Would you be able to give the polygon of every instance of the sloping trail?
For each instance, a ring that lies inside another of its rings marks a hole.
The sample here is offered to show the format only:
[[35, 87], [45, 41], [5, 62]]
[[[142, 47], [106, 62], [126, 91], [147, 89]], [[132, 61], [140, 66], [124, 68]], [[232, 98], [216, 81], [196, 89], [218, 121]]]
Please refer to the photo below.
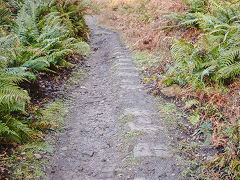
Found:
[[88, 63], [90, 69], [82, 87], [78, 89], [76, 93], [78, 97], [72, 114], [67, 123], [66, 131], [59, 140], [55, 157], [56, 161], [49, 179], [58, 180], [110, 180], [127, 179], [142, 180], [171, 179], [175, 180], [180, 178], [180, 171], [173, 154], [168, 148], [168, 139], [156, 108], [156, 103], [153, 97], [147, 93], [140, 81], [139, 74], [133, 62], [131, 55], [123, 45], [117, 33], [98, 26], [96, 17], [89, 16], [85, 18], [91, 30], [91, 40], [92, 54], [89, 59]]

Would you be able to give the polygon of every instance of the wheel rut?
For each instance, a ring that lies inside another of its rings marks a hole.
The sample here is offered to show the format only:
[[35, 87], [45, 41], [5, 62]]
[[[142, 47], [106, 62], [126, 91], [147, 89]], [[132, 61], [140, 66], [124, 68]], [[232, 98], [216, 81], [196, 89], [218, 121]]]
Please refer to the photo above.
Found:
[[145, 88], [141, 83], [138, 71], [134, 64], [130, 53], [122, 44], [118, 34], [110, 30], [101, 27], [97, 25], [97, 17], [93, 16], [87, 16], [86, 19], [91, 31], [91, 42], [92, 53], [88, 61], [89, 71], [83, 85], [75, 93], [77, 97], [71, 114], [67, 121], [66, 130], [59, 139], [56, 152], [54, 156], [55, 161], [48, 179], [57, 180], [119, 180], [124, 179], [135, 180], [180, 179], [180, 168], [177, 163], [173, 154], [169, 149], [169, 143], [167, 135], [158, 114], [155, 101], [153, 97], [147, 93]]

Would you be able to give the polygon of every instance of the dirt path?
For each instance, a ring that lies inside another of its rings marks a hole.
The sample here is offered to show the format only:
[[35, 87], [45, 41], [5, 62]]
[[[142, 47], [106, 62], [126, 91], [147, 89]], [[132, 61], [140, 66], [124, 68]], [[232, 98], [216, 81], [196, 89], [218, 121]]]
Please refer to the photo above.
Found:
[[102, 180], [135, 179], [133, 180], [179, 179], [180, 176], [179, 169], [171, 151], [168, 150], [168, 139], [158, 115], [154, 98], [148, 94], [143, 86], [140, 82], [139, 74], [127, 49], [123, 46], [117, 33], [100, 27], [96, 23], [96, 17], [88, 16], [87, 22], [91, 30], [91, 38], [92, 54], [89, 59], [88, 63], [90, 70], [84, 83], [76, 92], [78, 97], [72, 114], [67, 122], [66, 131], [60, 138], [55, 156], [55, 164], [50, 175], [50, 179], [57, 180]]

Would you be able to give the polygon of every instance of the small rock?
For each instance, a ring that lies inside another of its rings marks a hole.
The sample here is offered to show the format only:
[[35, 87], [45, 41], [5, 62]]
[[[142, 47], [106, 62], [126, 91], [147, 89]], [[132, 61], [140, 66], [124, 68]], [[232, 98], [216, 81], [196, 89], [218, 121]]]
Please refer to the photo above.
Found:
[[117, 176], [119, 177], [123, 177], [123, 174], [118, 174]]
[[85, 156], [94, 157], [92, 156], [96, 153], [95, 152], [90, 150], [90, 151], [85, 152], [81, 153]]
[[103, 162], [104, 162], [108, 161], [105, 159], [100, 160]]
[[62, 150], [65, 151], [69, 148], [66, 147], [63, 147]]
[[209, 161], [213, 160], [213, 156], [210, 155], [206, 157], [206, 160]]
[[34, 155], [36, 159], [41, 159], [43, 157], [39, 154], [34, 154]]
[[153, 156], [152, 151], [151, 153], [150, 146], [146, 143], [140, 143], [136, 145], [133, 151], [134, 155], [134, 157], [140, 157]]
[[80, 172], [81, 172], [85, 169], [82, 167], [77, 170]]
[[28, 167], [31, 169], [35, 169], [35, 167], [33, 166]]

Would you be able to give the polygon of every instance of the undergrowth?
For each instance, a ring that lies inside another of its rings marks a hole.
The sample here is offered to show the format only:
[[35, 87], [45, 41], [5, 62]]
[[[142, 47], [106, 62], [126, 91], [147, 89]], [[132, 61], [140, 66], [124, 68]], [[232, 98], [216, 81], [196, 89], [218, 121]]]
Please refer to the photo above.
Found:
[[[1, 157], [0, 174], [0, 179], [5, 177], [21, 179], [29, 178], [38, 179], [38, 175], [42, 177], [38, 163], [34, 154], [40, 154], [46, 151], [36, 150], [45, 144], [45, 133], [57, 130], [63, 123], [63, 117], [66, 113], [63, 102], [53, 102], [43, 107], [44, 102], [50, 102], [46, 99], [37, 99], [41, 102], [36, 105], [35, 101], [32, 97], [38, 87], [48, 90], [45, 85], [43, 86], [37, 85], [44, 82], [40, 79], [44, 76], [48, 79], [48, 84], [51, 84], [54, 79], [57, 80], [63, 70], [70, 72], [80, 60], [89, 54], [90, 48], [86, 42], [89, 38], [87, 26], [83, 17], [85, 14], [85, 6], [82, 0], [69, 0], [65, 1], [57, 0], [18, 0], [14, 1], [10, 0], [0, 0], [0, 81], [0, 149]], [[5, 160], [11, 160], [8, 167]], [[34, 167], [26, 167], [32, 163]], [[9, 173], [9, 166], [12, 167]]]
[[[84, 12], [84, 8], [80, 1], [29, 1], [17, 1], [14, 3], [11, 1], [1, 1], [0, 8], [3, 18], [0, 25], [1, 30], [0, 39], [0, 56], [1, 60], [0, 71], [0, 112], [1, 116], [0, 127], [0, 137], [1, 141], [22, 143], [32, 138], [32, 130], [28, 120], [31, 115], [27, 111], [26, 106], [31, 106], [30, 97], [27, 91], [21, 88], [23, 83], [36, 81], [40, 73], [46, 72], [56, 74], [57, 68], [71, 68], [74, 66], [71, 62], [67, 61], [68, 57], [73, 54], [86, 55], [89, 53], [89, 46], [83, 41], [88, 38], [87, 28], [83, 18]], [[81, 57], [76, 55], [76, 59]]]
[[[65, 123], [65, 118], [70, 112], [70, 107], [74, 102], [75, 97], [70, 93], [77, 87], [78, 87], [84, 77], [84, 73], [82, 69], [76, 68], [71, 74], [70, 78], [65, 82], [64, 86], [66, 86], [64, 92], [58, 92], [63, 94], [62, 98], [56, 98], [46, 103], [39, 108], [31, 107], [31, 115], [28, 120], [34, 130], [34, 139], [30, 142], [19, 145], [15, 143], [8, 143], [1, 146], [1, 150], [3, 157], [0, 161], [1, 178], [16, 179], [47, 179], [46, 170], [51, 164], [52, 158], [52, 154], [54, 153], [55, 149], [57, 134], [64, 131], [63, 127]], [[28, 107], [28, 111], [30, 111], [30, 107]]]
[[37, 179], [46, 178], [45, 170], [49, 165], [49, 158], [48, 156], [54, 152], [54, 136], [50, 137], [51, 136], [45, 134], [51, 133], [51, 131], [59, 131], [64, 122], [63, 118], [67, 115], [68, 111], [65, 104], [60, 100], [56, 100], [47, 104], [42, 108], [38, 110], [40, 112], [37, 114], [38, 122], [32, 122], [32, 127], [38, 129], [38, 133], [35, 132], [36, 137], [34, 141], [30, 143], [26, 143], [20, 146], [14, 147], [15, 146], [6, 148], [6, 151], [12, 150], [12, 153], [6, 156], [0, 161], [2, 174], [3, 174], [2, 178], [11, 179]]
[[240, 58], [239, 44], [240, 36], [239, 26], [240, 8], [239, 1], [229, 0], [230, 1], [214, 0], [198, 1], [188, 0], [186, 2], [190, 9], [185, 13], [175, 13], [166, 16], [172, 21], [178, 22], [172, 26], [168, 26], [165, 28], [188, 28], [195, 27], [203, 31], [196, 39], [190, 41], [183, 39], [174, 39], [171, 50], [174, 61], [168, 69], [166, 78], [162, 80], [162, 84], [169, 85], [174, 83], [186, 87], [190, 87], [191, 91], [195, 91], [192, 95], [190, 91], [183, 95], [196, 100], [200, 103], [193, 110], [197, 119], [196, 124], [199, 129], [208, 120], [211, 125], [210, 127], [212, 136], [211, 141], [212, 145], [218, 148], [223, 148], [223, 152], [218, 154], [203, 167], [207, 176], [219, 178], [231, 178], [236, 179], [240, 178], [239, 173], [239, 162], [240, 158], [239, 153], [239, 107], [237, 97], [233, 93], [231, 98], [229, 91], [235, 93], [233, 89], [237, 89], [240, 72], [239, 62]]

